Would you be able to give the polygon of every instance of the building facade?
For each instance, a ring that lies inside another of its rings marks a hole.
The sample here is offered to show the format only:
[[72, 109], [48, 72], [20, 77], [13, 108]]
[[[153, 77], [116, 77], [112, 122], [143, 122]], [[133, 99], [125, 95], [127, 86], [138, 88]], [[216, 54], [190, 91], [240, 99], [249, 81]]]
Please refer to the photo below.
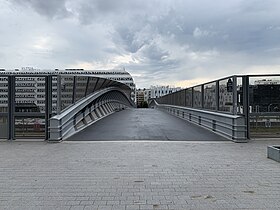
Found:
[[149, 94], [149, 91], [147, 95], [151, 98], [158, 98], [165, 95], [181, 90], [181, 87], [177, 87], [163, 86], [151, 86], [149, 90], [150, 92]]
[[137, 107], [141, 107], [141, 106], [145, 100], [144, 99], [144, 95], [145, 89], [137, 89], [136, 92], [136, 103]]
[[[76, 95], [78, 98], [83, 96], [80, 94], [84, 94], [84, 89], [83, 89], [86, 85], [87, 81], [85, 76], [89, 76], [90, 75], [98, 77], [117, 81], [125, 84], [129, 86], [132, 90], [131, 97], [132, 101], [135, 101], [135, 84], [131, 75], [127, 71], [123, 70], [93, 70], [73, 69], [57, 70], [59, 69], [51, 70], [41, 70], [30, 68], [25, 68], [21, 69], [9, 70], [0, 69], [0, 111], [6, 112], [8, 108], [7, 106], [8, 90], [8, 79], [7, 75], [16, 75], [16, 109], [24, 111], [28, 111], [27, 106], [22, 106], [28, 104], [28, 107], [32, 107], [36, 106], [39, 107], [40, 112], [44, 112], [45, 106], [45, 78], [39, 75], [61, 75], [61, 87], [62, 91], [61, 100], [62, 105], [66, 106], [72, 103], [73, 80], [73, 76], [79, 76], [76, 82]], [[58, 77], [53, 77], [52, 82], [52, 89], [53, 93], [52, 98], [53, 106], [53, 112], [56, 112], [57, 108], [57, 96], [58, 92], [57, 88], [57, 81]], [[32, 75], [32, 77], [25, 76], [27, 75]]]

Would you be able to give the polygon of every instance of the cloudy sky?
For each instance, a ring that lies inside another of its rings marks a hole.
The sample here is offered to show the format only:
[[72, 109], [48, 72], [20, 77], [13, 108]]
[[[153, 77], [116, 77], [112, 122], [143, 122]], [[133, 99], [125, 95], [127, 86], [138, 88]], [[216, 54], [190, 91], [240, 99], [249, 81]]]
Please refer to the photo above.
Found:
[[104, 69], [121, 68], [125, 67], [134, 77], [137, 87], [148, 87], [152, 85], [172, 85], [185, 87], [205, 81], [233, 74], [252, 73], [280, 73], [280, 0], [153, 0], [0, 0], [0, 68], [11, 69], [29, 66], [45, 69], [65, 68]]

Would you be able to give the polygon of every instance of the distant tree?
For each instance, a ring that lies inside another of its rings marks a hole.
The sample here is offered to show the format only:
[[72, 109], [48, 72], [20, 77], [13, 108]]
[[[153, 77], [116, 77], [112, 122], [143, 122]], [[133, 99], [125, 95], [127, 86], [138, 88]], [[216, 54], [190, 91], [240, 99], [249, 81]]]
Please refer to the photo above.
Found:
[[142, 108], [148, 108], [148, 104], [147, 101], [143, 101], [141, 104]]

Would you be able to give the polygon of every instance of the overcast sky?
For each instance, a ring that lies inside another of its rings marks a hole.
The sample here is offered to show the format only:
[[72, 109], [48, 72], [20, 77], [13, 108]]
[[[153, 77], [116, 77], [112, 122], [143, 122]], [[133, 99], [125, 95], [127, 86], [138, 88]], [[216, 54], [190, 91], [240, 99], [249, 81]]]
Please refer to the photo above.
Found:
[[120, 68], [125, 67], [133, 76], [137, 86], [143, 88], [152, 85], [174, 85], [184, 87], [233, 74], [250, 73], [280, 73], [280, 0], [274, 0], [115, 0], [0, 0], [0, 68], [11, 69], [29, 66], [45, 69], [65, 68], [104, 69]]

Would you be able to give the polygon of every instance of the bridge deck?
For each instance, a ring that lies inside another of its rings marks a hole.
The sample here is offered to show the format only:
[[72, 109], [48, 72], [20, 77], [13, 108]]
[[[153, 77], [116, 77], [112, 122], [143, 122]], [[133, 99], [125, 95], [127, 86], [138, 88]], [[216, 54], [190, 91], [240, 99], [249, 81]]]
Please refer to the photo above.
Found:
[[67, 139], [71, 141], [80, 141], [78, 140], [88, 141], [103, 140], [101, 141], [112, 140], [191, 140], [226, 140], [226, 139], [214, 133], [188, 122], [158, 110], [154, 109], [128, 109], [109, 116], [99, 121], [73, 136]]

